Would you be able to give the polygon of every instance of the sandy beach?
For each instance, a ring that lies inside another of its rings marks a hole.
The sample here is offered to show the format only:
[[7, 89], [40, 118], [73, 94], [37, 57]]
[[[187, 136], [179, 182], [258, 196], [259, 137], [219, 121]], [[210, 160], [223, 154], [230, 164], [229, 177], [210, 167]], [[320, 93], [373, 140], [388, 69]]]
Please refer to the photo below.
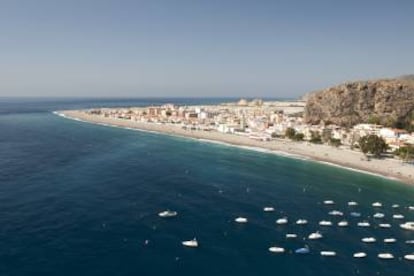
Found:
[[82, 111], [72, 110], [67, 111], [59, 111], [58, 113], [68, 118], [75, 119], [97, 124], [104, 124], [118, 127], [131, 128], [147, 131], [152, 131], [171, 135], [187, 137], [198, 139], [215, 141], [243, 147], [258, 148], [276, 153], [294, 155], [298, 157], [310, 159], [316, 161], [327, 163], [365, 172], [377, 174], [385, 177], [397, 179], [405, 183], [414, 184], [414, 166], [402, 163], [399, 159], [372, 159], [368, 162], [361, 152], [340, 148], [336, 148], [326, 145], [318, 145], [305, 142], [294, 142], [283, 139], [265, 142], [253, 140], [247, 137], [229, 134], [225, 134], [213, 131], [185, 130], [178, 126], [162, 124], [148, 123], [144, 123], [126, 120], [110, 118], [97, 115], [90, 115]]

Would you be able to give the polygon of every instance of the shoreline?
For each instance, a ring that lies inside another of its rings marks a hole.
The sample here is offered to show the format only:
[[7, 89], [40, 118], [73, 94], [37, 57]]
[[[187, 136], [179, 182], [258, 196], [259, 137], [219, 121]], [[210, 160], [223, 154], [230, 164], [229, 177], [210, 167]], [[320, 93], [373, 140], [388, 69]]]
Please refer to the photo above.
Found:
[[54, 111], [53, 113], [68, 119], [105, 126], [115, 127], [158, 134], [184, 138], [188, 138], [203, 142], [213, 143], [266, 153], [274, 154], [285, 157], [316, 162], [321, 164], [333, 166], [361, 173], [368, 174], [402, 182], [408, 184], [414, 184], [414, 167], [410, 167], [398, 160], [386, 159], [366, 161], [363, 157], [362, 153], [358, 152], [325, 145], [317, 145], [304, 142], [295, 142], [286, 140], [270, 141], [266, 142], [253, 140], [247, 137], [240, 136], [215, 132], [209, 132], [193, 130], [184, 130], [177, 126], [151, 123], [146, 123], [117, 119], [87, 114], [85, 112], [77, 110]]

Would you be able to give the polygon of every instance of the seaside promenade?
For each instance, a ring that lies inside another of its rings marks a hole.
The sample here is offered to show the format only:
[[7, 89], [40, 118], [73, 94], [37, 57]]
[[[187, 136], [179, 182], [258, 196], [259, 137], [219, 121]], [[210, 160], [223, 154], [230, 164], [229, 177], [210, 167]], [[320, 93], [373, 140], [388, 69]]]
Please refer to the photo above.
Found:
[[294, 142], [289, 140], [281, 139], [269, 141], [258, 141], [242, 136], [231, 134], [226, 134], [214, 131], [188, 130], [183, 129], [179, 126], [167, 124], [145, 123], [128, 120], [118, 119], [96, 115], [92, 115], [80, 110], [65, 110], [57, 113], [67, 118], [75, 119], [91, 123], [155, 132], [171, 135], [224, 143], [236, 146], [247, 147], [258, 150], [262, 150], [277, 154], [286, 155], [291, 155], [292, 157], [303, 158], [330, 164], [379, 175], [390, 178], [394, 178], [406, 183], [414, 184], [414, 166], [403, 163], [396, 159], [372, 159], [368, 161], [361, 152], [342, 148], [337, 148], [326, 145], [313, 144], [306, 142]]

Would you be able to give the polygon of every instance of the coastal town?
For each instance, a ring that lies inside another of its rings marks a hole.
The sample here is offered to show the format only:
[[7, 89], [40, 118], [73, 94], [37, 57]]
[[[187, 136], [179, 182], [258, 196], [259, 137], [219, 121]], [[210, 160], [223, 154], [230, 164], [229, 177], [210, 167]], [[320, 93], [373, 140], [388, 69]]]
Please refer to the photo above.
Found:
[[238, 101], [213, 105], [180, 106], [173, 104], [165, 104], [160, 106], [117, 108], [104, 108], [92, 109], [85, 111], [91, 115], [97, 115], [107, 118], [123, 120], [140, 123], [150, 124], [165, 125], [189, 131], [214, 132], [244, 137], [259, 141], [268, 142], [289, 138], [295, 141], [301, 141], [312, 143], [324, 144], [358, 150], [360, 137], [375, 135], [382, 138], [388, 146], [388, 152], [397, 151], [401, 148], [414, 146], [414, 134], [402, 129], [386, 127], [378, 124], [366, 123], [357, 124], [351, 127], [344, 127], [322, 121], [316, 125], [305, 123], [303, 116], [306, 101], [264, 101], [260, 99], [248, 100], [242, 99]]

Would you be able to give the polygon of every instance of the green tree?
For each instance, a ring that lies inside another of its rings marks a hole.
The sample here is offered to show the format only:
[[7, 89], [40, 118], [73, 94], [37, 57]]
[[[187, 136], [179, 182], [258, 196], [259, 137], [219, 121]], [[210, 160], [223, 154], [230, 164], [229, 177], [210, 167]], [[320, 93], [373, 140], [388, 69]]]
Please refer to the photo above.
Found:
[[408, 162], [414, 160], [414, 146], [412, 145], [407, 145], [405, 146], [400, 148], [394, 151], [394, 154], [400, 157], [403, 161]]
[[293, 140], [298, 141], [303, 141], [304, 137], [304, 134], [302, 133], [296, 133], [293, 138]]
[[320, 134], [318, 133], [320, 132], [312, 131], [311, 132], [311, 137], [310, 142], [313, 143], [318, 144], [322, 144], [322, 139]]
[[285, 136], [290, 139], [294, 139], [296, 133], [295, 129], [291, 128], [287, 128], [285, 132]]
[[331, 145], [335, 147], [339, 147], [341, 144], [341, 140], [339, 139], [334, 138], [330, 138], [329, 143]]
[[370, 153], [374, 155], [376, 157], [380, 157], [381, 153], [385, 152], [388, 147], [388, 146], [382, 138], [376, 135], [367, 135], [360, 138], [358, 143], [361, 150], [364, 154]]

